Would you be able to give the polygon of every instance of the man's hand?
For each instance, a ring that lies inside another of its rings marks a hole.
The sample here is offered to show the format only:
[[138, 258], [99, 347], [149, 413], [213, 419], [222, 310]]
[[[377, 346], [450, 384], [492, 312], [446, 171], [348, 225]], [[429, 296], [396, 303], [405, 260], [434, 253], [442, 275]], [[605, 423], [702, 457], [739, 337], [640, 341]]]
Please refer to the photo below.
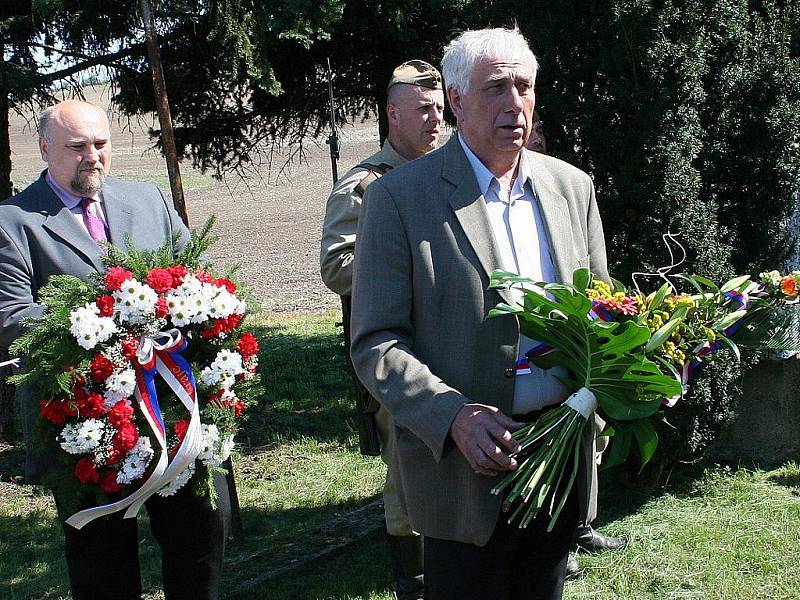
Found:
[[494, 407], [480, 404], [466, 404], [457, 414], [451, 425], [450, 434], [458, 447], [476, 473], [490, 476], [494, 476], [502, 472], [516, 469], [518, 463], [511, 455], [520, 452], [520, 447], [517, 441], [513, 439], [511, 432], [520, 428], [523, 424], [514, 421]]

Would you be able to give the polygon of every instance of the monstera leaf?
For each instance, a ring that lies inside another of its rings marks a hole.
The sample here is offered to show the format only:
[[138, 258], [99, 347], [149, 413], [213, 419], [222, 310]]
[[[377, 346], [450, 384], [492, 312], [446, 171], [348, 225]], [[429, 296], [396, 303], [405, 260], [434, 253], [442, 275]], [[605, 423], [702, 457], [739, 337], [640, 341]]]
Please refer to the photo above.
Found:
[[[521, 331], [524, 335], [552, 348], [551, 352], [532, 360], [543, 369], [560, 364], [570, 370], [574, 376], [564, 381], [574, 391], [584, 386], [594, 393], [603, 412], [612, 419], [621, 420], [642, 419], [655, 413], [661, 405], [661, 398], [681, 394], [681, 386], [675, 376], [664, 374], [657, 364], [646, 357], [645, 350], [651, 338], [650, 329], [633, 321], [609, 322], [590, 318], [592, 303], [585, 293], [586, 288], [574, 285], [535, 283], [511, 273], [494, 271], [489, 285], [494, 288], [516, 286], [521, 296], [520, 303], [515, 305], [501, 304], [489, 312], [489, 316], [514, 315], [519, 319]], [[587, 286], [591, 280], [588, 270], [580, 269], [574, 275], [574, 283]]]

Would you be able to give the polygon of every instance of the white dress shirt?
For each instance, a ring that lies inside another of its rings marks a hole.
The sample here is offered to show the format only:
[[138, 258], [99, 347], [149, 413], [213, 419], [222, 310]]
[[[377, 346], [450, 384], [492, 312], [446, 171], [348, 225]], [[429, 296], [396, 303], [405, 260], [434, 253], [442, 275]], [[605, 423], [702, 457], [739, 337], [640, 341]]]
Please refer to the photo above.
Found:
[[[534, 189], [532, 174], [525, 153], [521, 153], [516, 177], [510, 191], [502, 190], [499, 181], [470, 149], [459, 132], [459, 140], [474, 172], [488, 212], [494, 241], [500, 252], [501, 268], [536, 281], [552, 282], [556, 280], [556, 273], [550, 250], [548, 235]], [[561, 402], [569, 395], [568, 390], [555, 376], [567, 376], [567, 370], [559, 366], [545, 371], [531, 364], [529, 375], [517, 369], [513, 407], [513, 414], [522, 414]], [[520, 334], [519, 349], [519, 359], [538, 343]]]

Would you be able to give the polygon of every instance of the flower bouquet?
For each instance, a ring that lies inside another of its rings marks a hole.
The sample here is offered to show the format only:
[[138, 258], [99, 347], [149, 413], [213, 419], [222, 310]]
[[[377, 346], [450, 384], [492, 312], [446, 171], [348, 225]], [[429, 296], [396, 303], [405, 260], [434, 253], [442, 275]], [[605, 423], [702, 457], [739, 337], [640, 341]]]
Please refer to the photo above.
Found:
[[659, 441], [651, 419], [665, 406], [672, 407], [685, 393], [693, 371], [720, 348], [728, 348], [739, 358], [737, 343], [758, 347], [800, 349], [800, 332], [788, 325], [796, 317], [800, 272], [782, 276], [776, 272], [762, 273], [759, 283], [746, 276], [734, 278], [720, 287], [700, 276], [679, 276], [695, 294], [679, 293], [669, 280], [655, 292], [646, 295], [614, 281], [612, 285], [593, 278], [588, 270], [580, 269], [574, 272], [572, 284], [538, 283], [512, 273], [496, 271], [490, 281], [491, 288], [517, 288], [521, 298], [515, 305], [499, 304], [488, 316], [514, 315], [519, 321], [522, 334], [539, 342], [521, 360], [546, 369], [560, 364], [571, 372], [564, 384], [575, 393], [563, 404], [545, 413], [540, 419], [514, 433], [522, 448], [517, 466], [491, 492], [504, 495], [503, 510], [510, 512], [509, 523], [516, 520], [523, 528], [544, 508], [551, 515], [551, 529], [566, 501], [578, 471], [582, 435], [596, 409], [608, 423], [607, 434], [616, 436], [608, 462], [615, 464], [625, 459], [635, 441], [644, 465], [652, 456]]
[[126, 251], [110, 246], [104, 259], [106, 270], [88, 283], [72, 275], [54, 275], [40, 291], [38, 301], [46, 308], [42, 318], [30, 321], [28, 331], [13, 344], [10, 351], [22, 359], [22, 369], [10, 379], [17, 385], [25, 385], [39, 395], [39, 429], [48, 441], [55, 438], [63, 452], [61, 457], [71, 475], [58, 482], [59, 487], [75, 487], [73, 497], [89, 495], [97, 506], [75, 513], [66, 522], [77, 528], [103, 515], [125, 510], [125, 517], [133, 517], [152, 494], [171, 495], [194, 478], [199, 490], [213, 492], [210, 475], [229, 457], [244, 409], [256, 399], [258, 339], [242, 327], [249, 306], [231, 276], [217, 276], [201, 257], [214, 240], [210, 234], [213, 219], [198, 233], [194, 232], [182, 252], [174, 257], [168, 245], [156, 251], [135, 250], [128, 239]]

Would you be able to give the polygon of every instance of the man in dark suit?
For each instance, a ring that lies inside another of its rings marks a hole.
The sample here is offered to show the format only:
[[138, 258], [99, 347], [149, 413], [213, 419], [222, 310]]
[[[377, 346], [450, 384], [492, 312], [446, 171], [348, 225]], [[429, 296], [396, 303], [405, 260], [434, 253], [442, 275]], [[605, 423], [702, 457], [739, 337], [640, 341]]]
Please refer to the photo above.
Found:
[[[112, 151], [109, 123], [103, 111], [85, 102], [69, 100], [44, 110], [39, 117], [40, 152], [48, 167], [41, 177], [19, 194], [0, 203], [0, 345], [7, 346], [23, 332], [22, 318], [40, 315], [43, 309], [37, 302], [38, 292], [51, 275], [67, 273], [89, 280], [89, 275], [102, 269], [101, 257], [105, 241], [122, 246], [127, 235], [140, 249], [154, 249], [171, 242], [176, 233], [186, 242], [189, 232], [169, 202], [155, 185], [109, 179]], [[64, 523], [77, 506], [85, 509], [93, 504], [88, 498], [65, 497], [58, 483], [71, 474], [59, 469], [61, 448], [53, 441], [41, 448], [38, 444], [38, 399], [22, 388], [18, 393], [26, 443], [26, 480], [51, 486], [65, 534], [66, 556], [72, 593], [75, 600], [115, 598], [136, 599], [141, 597], [136, 519], [123, 519], [119, 512], [96, 520], [79, 530]], [[154, 496], [146, 503], [154, 536], [161, 547], [164, 590], [167, 599], [217, 598], [224, 546], [225, 531], [223, 510], [212, 508], [210, 498], [197, 496], [188, 485], [169, 498]]]
[[524, 530], [507, 525], [500, 498], [490, 493], [498, 475], [515, 468], [518, 448], [510, 433], [537, 412], [564, 401], [568, 395], [555, 374], [532, 367], [529, 375], [515, 377], [515, 364], [535, 342], [522, 336], [516, 318], [485, 318], [488, 311], [501, 301], [515, 302], [513, 290], [488, 290], [489, 274], [499, 267], [541, 281], [570, 281], [574, 268], [587, 267], [603, 279], [608, 279], [603, 232], [590, 176], [559, 160], [523, 149], [531, 130], [537, 62], [523, 37], [515, 30], [466, 31], [446, 47], [442, 65], [448, 100], [457, 119], [458, 131], [445, 146], [388, 173], [368, 187], [358, 228], [353, 285], [352, 360], [360, 379], [394, 417], [396, 443], [395, 465], [412, 528], [425, 536], [425, 598], [469, 600], [560, 599], [567, 557], [580, 514], [591, 510], [595, 444], [590, 427], [584, 437], [583, 476], [551, 533], [546, 531], [550, 516], [543, 513]]

